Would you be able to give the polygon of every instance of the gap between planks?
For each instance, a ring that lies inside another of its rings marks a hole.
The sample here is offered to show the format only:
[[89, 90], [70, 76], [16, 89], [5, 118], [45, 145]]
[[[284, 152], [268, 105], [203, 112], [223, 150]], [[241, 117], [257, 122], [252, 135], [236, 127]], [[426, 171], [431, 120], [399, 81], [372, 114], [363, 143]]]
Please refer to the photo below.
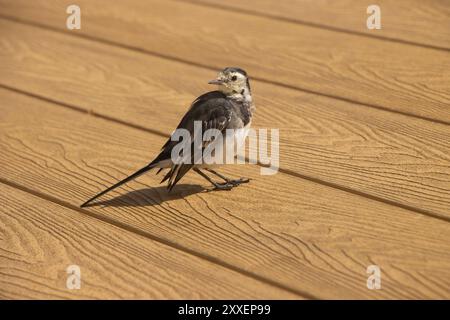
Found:
[[[353, 189], [336, 183], [330, 182], [317, 178], [298, 173], [292, 170], [279, 168], [279, 172], [298, 178], [329, 187], [369, 199], [404, 209], [426, 216], [446, 222], [450, 222], [450, 217], [445, 216], [423, 209], [403, 204], [387, 199]], [[159, 136], [167, 138], [170, 136], [158, 130], [154, 130], [112, 117], [88, 110], [81, 107], [70, 104], [45, 97], [25, 91], [0, 83], [0, 87], [10, 91], [46, 102], [75, 111], [86, 114], [115, 123], [129, 127]], [[258, 162], [257, 165], [262, 166], [266, 166]]]
[[289, 23], [306, 26], [329, 31], [334, 32], [350, 34], [371, 39], [377, 39], [390, 42], [399, 43], [412, 46], [419, 47], [441, 51], [450, 52], [449, 48], [432, 45], [403, 39], [372, 34], [368, 34], [348, 29], [340, 28], [323, 24], [286, 17], [276, 15], [264, 12], [259, 12], [239, 7], [239, 8], [216, 2], [215, 3], [205, 2], [201, 0], [170, 0], [176, 2], [182, 2], [204, 7], [208, 7], [230, 12], [234, 13], [238, 12], [243, 14], [276, 20]]
[[[378, 104], [363, 102], [332, 94], [329, 94], [313, 90], [276, 81], [269, 80], [264, 78], [252, 76], [252, 79], [259, 81], [266, 84], [273, 85], [306, 93], [312, 94], [337, 100], [344, 102], [355, 104], [383, 111], [415, 118], [445, 125], [450, 125], [450, 121], [441, 120], [408, 112], [391, 109]], [[76, 37], [108, 45], [149, 55], [167, 60], [181, 63], [216, 72], [221, 69], [219, 66], [214, 66], [200, 63], [161, 53], [138, 47], [90, 35], [73, 33], [69, 33], [70, 36]], [[0, 18], [9, 21], [59, 33], [67, 36], [68, 33], [56, 28], [47, 25], [24, 19], [7, 15], [0, 14]]]

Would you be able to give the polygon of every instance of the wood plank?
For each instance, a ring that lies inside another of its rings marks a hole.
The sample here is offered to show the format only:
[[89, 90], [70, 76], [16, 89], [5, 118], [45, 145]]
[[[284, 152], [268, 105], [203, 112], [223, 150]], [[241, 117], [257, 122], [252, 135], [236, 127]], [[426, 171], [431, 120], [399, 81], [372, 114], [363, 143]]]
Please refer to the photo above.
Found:
[[[87, 210], [104, 217], [113, 219], [221, 262], [230, 264], [294, 290], [319, 298], [449, 298], [450, 264], [450, 224], [442, 221], [280, 173], [273, 176], [259, 176], [259, 167], [247, 165], [230, 167], [225, 173], [236, 176], [246, 175], [253, 179], [251, 183], [228, 192], [202, 192], [203, 180], [191, 173], [168, 195], [165, 186], [158, 186], [161, 177], [149, 174], [102, 199], [102, 205], [91, 207]], [[2, 119], [0, 126], [0, 177], [75, 205], [146, 163], [151, 155], [156, 153], [165, 139], [157, 136], [35, 99], [0, 89], [0, 112]], [[366, 267], [373, 264], [379, 265], [382, 270], [382, 290], [367, 290], [366, 285]]]
[[[99, 220], [0, 183], [0, 238], [0, 295], [12, 299], [127, 299], [132, 298], [161, 299], [242, 299], [250, 298], [285, 299], [299, 299], [300, 297], [170, 247]], [[79, 266], [81, 274], [81, 288], [71, 290], [66, 287], [67, 269], [71, 265]]]
[[[254, 81], [252, 83], [257, 109], [253, 126], [260, 128], [280, 128], [280, 165], [284, 169], [297, 174], [407, 206], [444, 217], [450, 217], [450, 143], [450, 127], [404, 116], [366, 108], [353, 104]], [[89, 110], [93, 112], [167, 135], [173, 130], [193, 99], [206, 90], [212, 90], [205, 82], [215, 76], [214, 72], [89, 41], [0, 20], [0, 29], [8, 31], [0, 41], [0, 73], [9, 76], [0, 78], [0, 83]]]
[[371, 3], [358, 0], [342, 0], [338, 1], [326, 0], [286, 0], [282, 1], [268, 0], [256, 0], [250, 1], [228, 0], [224, 2], [213, 0], [183, 0], [192, 2], [210, 5], [240, 11], [265, 15], [278, 18], [344, 31], [360, 33], [365, 35], [410, 42], [439, 48], [450, 49], [450, 7], [448, 1], [436, 0], [421, 1], [417, 0], [379, 0], [374, 3], [380, 7], [382, 27], [380, 30], [369, 30], [366, 25], [367, 16], [366, 10]]
[[83, 26], [81, 30], [69, 31], [65, 27], [66, 7], [73, 2], [67, 0], [51, 1], [1, 0], [2, 14], [50, 26], [69, 33], [104, 39], [124, 45], [134, 47], [177, 59], [218, 69], [231, 65], [237, 65], [248, 70], [253, 77], [330, 96], [409, 114], [450, 123], [450, 94], [448, 87], [450, 80], [450, 55], [446, 52], [326, 30], [280, 21], [186, 3], [161, 0], [147, 1], [136, 0], [111, 2], [86, 0], [77, 1], [83, 12]]

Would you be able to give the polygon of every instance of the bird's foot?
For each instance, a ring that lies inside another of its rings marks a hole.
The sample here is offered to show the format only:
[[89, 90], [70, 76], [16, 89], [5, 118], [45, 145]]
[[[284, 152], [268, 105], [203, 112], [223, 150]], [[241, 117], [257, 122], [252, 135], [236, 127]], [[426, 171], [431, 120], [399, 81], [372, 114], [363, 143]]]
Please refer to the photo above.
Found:
[[214, 186], [210, 191], [219, 190], [230, 190], [236, 186], [237, 185], [235, 185], [231, 183], [226, 182], [224, 183], [215, 183]]
[[231, 183], [226, 182], [224, 183], [218, 183], [216, 184], [214, 189], [217, 190], [231, 190], [234, 186], [235, 188], [235, 185]]
[[228, 184], [232, 184], [233, 186], [237, 186], [243, 183], [247, 183], [251, 180], [248, 178], [239, 178], [241, 179], [228, 180], [227, 182]]
[[214, 188], [209, 191], [218, 190], [230, 190], [239, 185], [243, 183], [247, 183], [251, 180], [248, 178], [242, 178], [238, 179], [233, 179], [235, 180], [230, 179], [223, 183], [214, 183]]

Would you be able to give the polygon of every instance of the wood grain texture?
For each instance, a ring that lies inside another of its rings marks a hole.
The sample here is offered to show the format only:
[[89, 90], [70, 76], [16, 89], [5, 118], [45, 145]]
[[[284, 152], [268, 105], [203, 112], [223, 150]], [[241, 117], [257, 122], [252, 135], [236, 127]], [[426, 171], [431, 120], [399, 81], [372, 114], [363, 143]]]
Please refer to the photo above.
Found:
[[[277, 299], [299, 299], [300, 297], [265, 284], [248, 277], [159, 243], [142, 237], [83, 214], [10, 187], [0, 183], [0, 238], [0, 296], [10, 299], [128, 299], [132, 298], [159, 299], [241, 299], [254, 298]], [[81, 273], [81, 288], [77, 290], [68, 290], [66, 284], [68, 275], [66, 271], [69, 265], [79, 265]]]
[[[412, 207], [444, 217], [450, 217], [450, 143], [450, 126], [425, 121], [285, 88], [254, 81], [252, 83], [257, 109], [253, 123], [256, 128], [280, 128], [280, 166], [284, 169], [297, 174], [407, 206]], [[8, 76], [0, 77], [0, 83], [45, 97], [73, 105], [84, 109], [165, 135], [170, 134], [194, 98], [203, 92], [212, 89], [205, 82], [215, 76], [214, 72], [81, 39], [0, 20], [0, 29], [6, 33], [0, 40], [0, 73]]]
[[[259, 176], [259, 167], [246, 165], [223, 170], [229, 175], [253, 177], [251, 183], [228, 192], [202, 192], [203, 180], [191, 173], [168, 195], [164, 186], [158, 187], [159, 177], [149, 174], [102, 199], [102, 205], [89, 208], [91, 212], [120, 222], [202, 254], [222, 263], [227, 263], [276, 282], [286, 287], [320, 298], [448, 298], [450, 259], [450, 224], [402, 209], [280, 173], [273, 176]], [[0, 112], [2, 119], [0, 126], [0, 174], [2, 178], [75, 205], [143, 165], [159, 150], [164, 138], [4, 90], [0, 89]], [[380, 265], [383, 273], [383, 290], [373, 291], [366, 289], [366, 267], [372, 264]]]
[[425, 1], [415, 0], [379, 0], [373, 3], [381, 8], [382, 30], [367, 30], [366, 22], [368, 15], [366, 11], [371, 2], [357, 0], [285, 0], [281, 1], [269, 0], [253, 0], [249, 1], [231, 0], [224, 1], [210, 0], [182, 0], [185, 1], [222, 7], [238, 12], [242, 10], [246, 12], [266, 15], [277, 18], [339, 30], [360, 33], [365, 35], [409, 42], [440, 48], [450, 49], [450, 6], [448, 0], [429, 0]]
[[1, 0], [2, 14], [53, 27], [63, 31], [109, 41], [195, 64], [221, 69], [225, 66], [237, 65], [246, 69], [255, 77], [276, 83], [346, 100], [350, 100], [378, 107], [450, 123], [450, 93], [448, 89], [450, 81], [450, 55], [446, 52], [326, 30], [250, 15], [210, 8], [188, 3], [160, 0], [148, 1], [132, 0], [124, 2], [81, 0], [76, 3], [83, 8], [83, 26], [81, 30], [69, 31], [65, 27], [66, 7], [73, 2], [67, 0], [53, 1]]

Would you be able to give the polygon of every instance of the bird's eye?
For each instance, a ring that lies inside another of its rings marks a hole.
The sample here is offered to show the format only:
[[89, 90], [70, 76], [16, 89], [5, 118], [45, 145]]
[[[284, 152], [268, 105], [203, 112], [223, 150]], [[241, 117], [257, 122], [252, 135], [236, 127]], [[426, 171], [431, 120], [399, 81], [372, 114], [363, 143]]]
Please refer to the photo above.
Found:
[[236, 81], [237, 79], [237, 75], [236, 77], [235, 75], [231, 77], [232, 82], [233, 81]]

